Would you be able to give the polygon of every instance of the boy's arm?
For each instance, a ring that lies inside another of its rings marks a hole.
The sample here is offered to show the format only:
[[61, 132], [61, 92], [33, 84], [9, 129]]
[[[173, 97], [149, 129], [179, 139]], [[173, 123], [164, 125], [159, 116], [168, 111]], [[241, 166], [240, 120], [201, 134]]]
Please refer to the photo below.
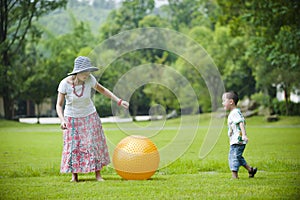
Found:
[[248, 140], [247, 136], [244, 122], [240, 122], [239, 125], [240, 129], [242, 133], [242, 140], [247, 142]]

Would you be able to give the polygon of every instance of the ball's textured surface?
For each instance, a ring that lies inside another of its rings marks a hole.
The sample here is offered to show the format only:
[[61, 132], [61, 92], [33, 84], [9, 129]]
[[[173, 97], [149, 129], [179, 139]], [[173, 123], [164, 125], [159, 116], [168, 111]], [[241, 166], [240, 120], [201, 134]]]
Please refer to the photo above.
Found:
[[149, 139], [147, 137], [141, 136], [132, 135], [125, 138], [118, 143], [114, 151], [113, 156], [113, 164], [116, 171], [122, 178], [129, 180], [145, 180], [150, 178], [155, 172], [158, 168], [160, 159], [158, 150], [154, 143]]

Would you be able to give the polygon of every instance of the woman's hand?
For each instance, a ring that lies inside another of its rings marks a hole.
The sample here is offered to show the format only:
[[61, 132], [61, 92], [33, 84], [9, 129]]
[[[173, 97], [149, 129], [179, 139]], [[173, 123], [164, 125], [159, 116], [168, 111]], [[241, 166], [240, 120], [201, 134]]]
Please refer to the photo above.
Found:
[[64, 119], [63, 110], [63, 106], [65, 99], [65, 94], [63, 94], [59, 92], [58, 93], [56, 107], [57, 114], [61, 122], [61, 125], [60, 126], [62, 130], [67, 129], [67, 127], [66, 123]]
[[121, 106], [126, 109], [130, 108], [129, 107], [129, 103], [127, 101], [121, 100], [121, 102], [119, 106]]
[[65, 121], [62, 121], [60, 126], [62, 130], [68, 129], [67, 128], [67, 126]]

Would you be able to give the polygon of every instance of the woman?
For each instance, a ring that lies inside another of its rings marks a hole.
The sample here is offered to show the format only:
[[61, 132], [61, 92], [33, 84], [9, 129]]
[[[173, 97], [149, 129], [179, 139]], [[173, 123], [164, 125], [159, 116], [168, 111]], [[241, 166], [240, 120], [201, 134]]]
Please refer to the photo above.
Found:
[[[73, 71], [65, 78], [60, 83], [58, 89], [58, 95], [56, 107], [56, 110], [61, 122], [61, 127], [64, 133], [64, 141], [60, 173], [72, 173], [72, 182], [78, 182], [78, 173], [82, 173], [95, 172], [96, 180], [99, 181], [103, 181], [100, 172], [102, 168], [110, 163], [109, 155], [105, 137], [103, 131], [101, 122], [91, 97], [91, 90], [94, 89], [117, 103], [118, 105], [128, 109], [129, 103], [119, 98], [110, 91], [97, 82], [95, 77], [90, 73], [99, 69], [92, 66], [89, 58], [87, 57], [80, 56], [75, 59]], [[63, 109], [64, 102], [66, 107]]]

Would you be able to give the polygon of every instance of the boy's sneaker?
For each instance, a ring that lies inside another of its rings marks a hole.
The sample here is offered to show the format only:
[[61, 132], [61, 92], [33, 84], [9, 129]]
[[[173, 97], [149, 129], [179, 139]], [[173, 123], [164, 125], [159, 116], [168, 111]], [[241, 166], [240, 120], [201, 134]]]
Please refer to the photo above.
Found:
[[249, 173], [249, 178], [254, 178], [254, 176], [257, 172], [257, 168], [255, 168], [251, 167], [251, 171]]

